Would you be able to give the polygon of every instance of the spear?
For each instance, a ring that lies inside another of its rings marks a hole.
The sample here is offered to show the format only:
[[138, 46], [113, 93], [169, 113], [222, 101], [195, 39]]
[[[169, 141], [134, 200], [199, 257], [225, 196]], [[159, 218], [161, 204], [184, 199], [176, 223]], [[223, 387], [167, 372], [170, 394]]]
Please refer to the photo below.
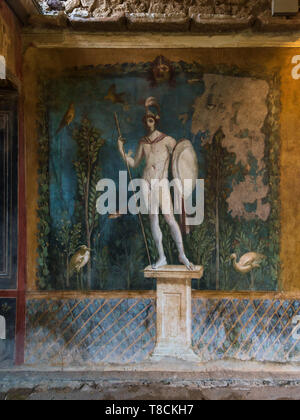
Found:
[[[138, 215], [142, 232], [146, 249], [147, 253], [148, 259], [150, 266], [152, 266], [151, 260], [150, 253], [147, 241], [145, 230], [141, 214], [142, 213], [138, 212]], [[122, 135], [118, 118], [117, 113], [114, 113], [115, 120], [118, 132], [120, 138], [122, 138]], [[126, 156], [125, 155], [125, 160], [127, 168], [127, 169], [131, 183], [133, 183], [133, 179], [128, 161], [127, 160]], [[136, 204], [137, 208], [138, 206], [138, 201], [135, 192], [133, 192], [135, 198]]]

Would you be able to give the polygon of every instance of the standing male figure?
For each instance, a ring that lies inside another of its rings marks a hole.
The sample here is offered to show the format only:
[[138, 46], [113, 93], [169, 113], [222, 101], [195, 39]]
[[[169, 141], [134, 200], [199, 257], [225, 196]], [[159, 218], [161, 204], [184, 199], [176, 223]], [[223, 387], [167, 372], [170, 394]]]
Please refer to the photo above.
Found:
[[150, 208], [149, 215], [152, 234], [159, 254], [159, 259], [153, 266], [154, 270], [166, 265], [168, 265], [163, 246], [163, 237], [159, 222], [159, 209], [162, 209], [164, 217], [170, 228], [172, 237], [176, 244], [179, 255], [179, 261], [190, 270], [194, 270], [194, 265], [189, 261], [185, 254], [182, 235], [180, 228], [175, 218], [174, 213], [171, 195], [169, 188], [164, 188], [163, 195], [160, 189], [161, 181], [168, 181], [168, 175], [170, 159], [177, 143], [175, 139], [162, 133], [157, 130], [157, 125], [160, 119], [159, 113], [150, 112], [151, 105], [159, 111], [159, 107], [155, 98], [151, 97], [146, 100], [146, 113], [144, 118], [144, 122], [147, 130], [147, 135], [140, 140], [138, 148], [135, 157], [132, 157], [132, 152], [125, 154], [124, 147], [125, 140], [120, 136], [118, 140], [118, 146], [121, 156], [128, 165], [133, 168], [137, 168], [145, 157], [146, 162], [146, 166], [143, 174], [143, 178], [147, 183], [148, 188], [143, 191], [145, 201], [148, 208], [150, 203]]

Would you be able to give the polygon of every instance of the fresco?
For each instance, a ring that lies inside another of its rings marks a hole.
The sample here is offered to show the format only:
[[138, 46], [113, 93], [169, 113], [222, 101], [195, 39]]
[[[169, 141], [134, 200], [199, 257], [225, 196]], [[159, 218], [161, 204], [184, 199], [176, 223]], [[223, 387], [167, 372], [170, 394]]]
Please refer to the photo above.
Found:
[[[205, 179], [205, 215], [203, 224], [191, 228], [189, 233], [184, 236], [184, 245], [188, 258], [195, 264], [204, 266], [204, 278], [193, 283], [194, 288], [201, 290], [277, 290], [279, 269], [280, 208], [278, 203], [279, 175], [279, 148], [280, 82], [275, 74], [256, 75], [254, 70], [247, 72], [222, 64], [207, 68], [201, 63], [171, 62], [162, 55], [152, 62], [133, 64], [122, 64], [69, 69], [59, 76], [41, 78], [40, 83], [39, 120], [39, 180], [38, 287], [43, 290], [131, 290], [155, 289], [155, 280], [144, 279], [143, 270], [149, 263], [142, 233], [137, 215], [122, 215], [119, 207], [114, 214], [101, 216], [97, 212], [96, 206], [99, 195], [97, 185], [100, 179], [113, 179], [118, 187], [120, 170], [126, 173], [126, 166], [118, 151], [118, 128], [114, 117], [117, 113], [122, 135], [126, 140], [125, 151], [134, 155], [146, 133], [144, 122], [146, 98], [155, 98], [160, 110], [159, 130], [178, 141], [184, 138], [191, 141], [199, 163], [199, 179]], [[169, 264], [178, 264], [177, 250], [166, 221], [160, 217], [165, 253]], [[148, 218], [141, 216], [151, 261], [156, 261], [158, 257]], [[134, 178], [142, 178], [143, 164], [131, 171]]]
[[6, 24], [4, 19], [0, 16], [0, 32], [2, 35], [0, 41], [0, 50], [1, 54], [7, 57], [9, 49], [11, 48], [12, 42], [10, 38], [9, 31], [7, 24]]
[[[121, 299], [106, 299], [78, 298], [76, 299], [31, 299], [27, 301], [27, 329], [25, 363], [29, 365], [51, 365], [63, 368], [69, 366], [85, 366], [89, 364], [113, 363], [126, 364], [146, 361], [154, 350], [156, 339], [156, 310], [155, 299], [143, 298]], [[276, 298], [256, 299], [226, 297], [210, 299], [200, 298], [192, 298], [192, 348], [203, 362], [224, 360], [272, 362], [276, 363], [299, 362], [300, 341], [299, 328], [300, 301], [292, 299], [280, 300]]]
[[18, 235], [18, 148], [16, 140], [17, 124], [14, 115], [15, 110], [14, 101], [9, 101], [6, 103], [0, 102], [0, 192], [0, 240], [1, 244], [0, 251], [0, 290], [12, 289], [16, 289], [17, 285], [17, 267]]
[[257, 299], [247, 299], [225, 298], [212, 300], [198, 299], [193, 299], [193, 321], [192, 334], [193, 348], [203, 361], [216, 360], [235, 360], [285, 363], [299, 361], [300, 340], [299, 331], [299, 300]]
[[16, 311], [16, 299], [0, 298], [0, 367], [4, 367], [12, 365], [14, 361], [15, 353], [15, 333]]
[[51, 299], [36, 300], [32, 299], [27, 302], [27, 322], [26, 351], [25, 364], [34, 364], [71, 365], [77, 366], [89, 363], [93, 364], [102, 363], [135, 363], [145, 360], [154, 349], [156, 338], [156, 319], [155, 300], [146, 298], [119, 299], [86, 299], [59, 300]]

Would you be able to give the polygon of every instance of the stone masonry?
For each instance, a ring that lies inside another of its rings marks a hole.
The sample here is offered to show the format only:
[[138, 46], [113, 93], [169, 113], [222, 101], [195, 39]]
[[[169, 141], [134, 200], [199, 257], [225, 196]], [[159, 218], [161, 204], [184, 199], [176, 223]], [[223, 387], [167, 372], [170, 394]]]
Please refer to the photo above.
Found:
[[223, 1], [213, 0], [39, 0], [44, 14], [57, 14], [61, 12], [65, 13], [70, 17], [90, 18], [105, 17], [110, 17], [121, 13], [147, 15], [191, 17], [197, 15], [216, 15], [235, 16], [241, 18], [258, 15], [265, 12], [269, 13], [270, 9], [270, 0], [228, 0]]

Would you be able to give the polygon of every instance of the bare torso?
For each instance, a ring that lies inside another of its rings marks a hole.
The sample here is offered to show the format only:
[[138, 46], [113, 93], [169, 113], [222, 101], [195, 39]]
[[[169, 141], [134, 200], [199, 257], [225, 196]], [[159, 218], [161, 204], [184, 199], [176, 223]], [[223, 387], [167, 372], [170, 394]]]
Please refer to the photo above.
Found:
[[146, 166], [144, 170], [143, 178], [151, 184], [151, 180], [157, 179], [160, 180], [168, 178], [168, 171], [170, 162], [170, 158], [176, 145], [176, 140], [169, 136], [165, 135], [157, 130], [156, 130], [140, 141], [135, 157], [132, 157], [132, 150], [127, 154], [125, 154], [122, 143], [119, 141], [119, 149], [122, 156], [127, 162], [129, 166], [135, 168], [139, 166], [144, 158], [146, 161]]
[[146, 162], [146, 166], [144, 171], [143, 178], [150, 183], [154, 178], [159, 180], [168, 178], [168, 172], [170, 161], [170, 157], [176, 145], [176, 140], [169, 136], [162, 136], [164, 135], [156, 130], [152, 135], [145, 138], [141, 140], [140, 145], [143, 149], [143, 154], [145, 158]]

